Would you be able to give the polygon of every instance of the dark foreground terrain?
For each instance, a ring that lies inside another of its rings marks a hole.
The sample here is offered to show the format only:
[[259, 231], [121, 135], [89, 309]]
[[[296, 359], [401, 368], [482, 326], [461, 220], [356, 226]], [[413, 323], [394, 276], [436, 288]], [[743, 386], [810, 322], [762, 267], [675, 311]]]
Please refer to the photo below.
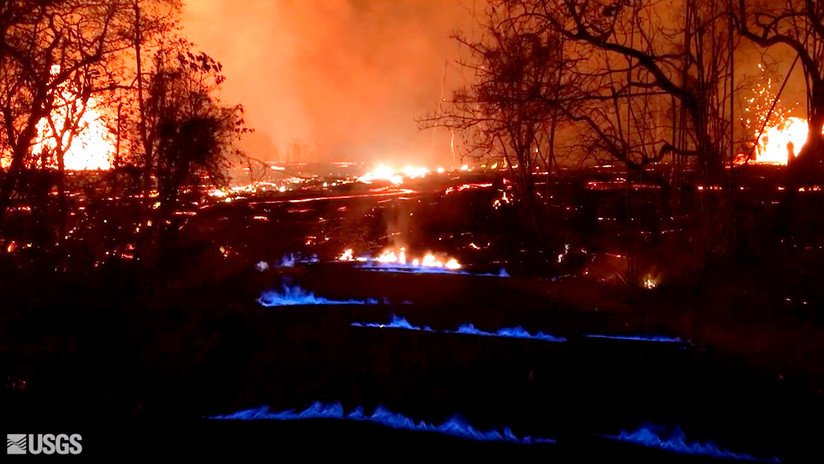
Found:
[[[643, 242], [648, 226], [610, 226], [644, 220], [648, 196], [607, 205], [611, 194], [593, 188], [578, 192], [590, 201], [563, 216], [553, 243], [543, 251], [543, 267], [522, 252], [508, 211], [489, 207], [505, 186], [479, 176], [449, 180], [456, 186], [473, 184], [456, 195], [443, 193], [442, 185], [422, 185], [407, 191], [336, 191], [318, 196], [302, 191], [280, 195], [250, 195], [197, 210], [186, 217], [174, 256], [152, 271], [129, 261], [110, 260], [87, 272], [57, 273], [7, 260], [4, 266], [16, 266], [1, 283], [4, 297], [0, 322], [0, 408], [7, 433], [84, 433], [84, 455], [155, 457], [158, 449], [188, 456], [352, 455], [378, 459], [415, 455], [430, 458], [455, 452], [483, 457], [559, 459], [574, 462], [716, 462], [743, 459], [814, 463], [821, 459], [824, 373], [819, 258], [816, 224], [811, 223], [783, 249], [786, 235], [774, 234], [776, 245], [754, 253], [771, 240], [762, 233], [775, 214], [769, 194], [749, 199], [752, 243], [732, 258], [697, 275], [689, 267], [697, 246], [678, 231], [658, 227], [651, 242]], [[512, 277], [373, 272], [334, 259], [346, 246], [373, 253], [398, 243], [420, 250], [444, 251], [459, 258], [468, 272], [493, 274], [503, 266]], [[381, 407], [414, 421], [438, 425], [457, 415], [478, 431], [511, 429], [514, 437], [544, 438], [530, 444], [490, 441], [387, 426], [385, 421], [318, 418], [287, 420], [276, 412], [307, 409], [314, 403], [340, 404], [346, 416], [363, 407], [362, 418]], [[377, 305], [305, 305], [265, 308], [256, 302], [262, 291], [278, 289], [297, 285], [329, 299], [377, 299]], [[515, 326], [549, 335], [545, 340], [456, 333], [468, 323], [487, 333]], [[395, 316], [426, 330], [380, 328]], [[283, 255], [298, 252], [305, 262], [283, 264]], [[626, 263], [628, 249], [642, 258]], [[647, 278], [655, 280], [654, 288], [643, 288]]]

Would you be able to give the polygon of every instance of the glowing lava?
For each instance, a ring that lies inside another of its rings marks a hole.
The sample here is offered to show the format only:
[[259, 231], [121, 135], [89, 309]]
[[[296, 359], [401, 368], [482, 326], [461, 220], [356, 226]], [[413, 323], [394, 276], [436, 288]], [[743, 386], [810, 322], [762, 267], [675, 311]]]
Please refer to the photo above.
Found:
[[362, 176], [358, 177], [358, 181], [369, 184], [375, 181], [380, 181], [389, 182], [395, 185], [403, 184], [405, 179], [410, 179], [423, 178], [429, 174], [430, 170], [424, 167], [407, 165], [400, 169], [395, 169], [383, 164], [378, 164], [375, 168]]

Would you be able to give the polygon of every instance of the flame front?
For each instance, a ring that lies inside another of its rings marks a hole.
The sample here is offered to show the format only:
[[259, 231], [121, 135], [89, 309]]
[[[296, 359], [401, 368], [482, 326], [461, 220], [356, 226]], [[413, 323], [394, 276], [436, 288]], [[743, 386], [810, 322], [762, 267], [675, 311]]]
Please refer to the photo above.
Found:
[[439, 257], [432, 253], [428, 252], [420, 258], [416, 258], [408, 259], [405, 247], [401, 247], [397, 250], [387, 249], [374, 259], [379, 263], [387, 264], [410, 265], [416, 268], [420, 267], [425, 268], [439, 268], [451, 270], [457, 270], [461, 268], [461, 264], [455, 258], [449, 257]]
[[[60, 85], [50, 118], [42, 118], [37, 125], [37, 134], [32, 151], [38, 158], [46, 157], [48, 167], [56, 167], [57, 163], [53, 158], [55, 150], [61, 148], [64, 152], [64, 165], [66, 170], [107, 170], [112, 168], [112, 160], [116, 151], [116, 143], [111, 132], [105, 124], [97, 102], [92, 96], [84, 103], [75, 93], [69, 84]], [[59, 66], [52, 68], [52, 75], [59, 73]], [[69, 130], [73, 125], [75, 130]]]
[[451, 271], [459, 271], [462, 267], [459, 261], [455, 258], [440, 254], [428, 252], [419, 257], [410, 257], [405, 246], [395, 249], [385, 249], [378, 255], [374, 257], [362, 256], [355, 256], [354, 251], [350, 248], [343, 251], [338, 257], [338, 261], [357, 261], [371, 264], [372, 266], [397, 267], [425, 270], [429, 269], [432, 270], [437, 269]]
[[358, 181], [365, 183], [371, 183], [375, 181], [380, 181], [389, 182], [395, 185], [403, 184], [405, 179], [410, 179], [423, 178], [429, 174], [430, 170], [424, 167], [407, 165], [400, 169], [395, 169], [383, 164], [378, 164], [374, 169], [366, 173], [362, 176], [358, 177]]
[[777, 125], [765, 128], [755, 147], [755, 162], [767, 164], [778, 164], [785, 165], [801, 151], [806, 142], [809, 130], [806, 119], [795, 117], [789, 117]]

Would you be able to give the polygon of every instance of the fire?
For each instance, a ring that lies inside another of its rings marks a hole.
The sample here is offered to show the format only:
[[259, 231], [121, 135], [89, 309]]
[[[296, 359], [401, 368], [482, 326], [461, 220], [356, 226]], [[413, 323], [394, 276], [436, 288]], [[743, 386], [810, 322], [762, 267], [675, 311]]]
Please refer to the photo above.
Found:
[[349, 249], [344, 250], [338, 258], [339, 261], [352, 261], [355, 259], [354, 256], [353, 249], [349, 248]]
[[401, 247], [396, 249], [388, 249], [384, 250], [376, 257], [367, 257], [355, 256], [354, 251], [350, 248], [343, 251], [338, 257], [338, 261], [342, 261], [346, 262], [351, 261], [366, 262], [376, 266], [399, 267], [415, 269], [439, 269], [453, 271], [461, 270], [462, 266], [459, 261], [455, 258], [439, 254], [428, 252], [419, 257], [410, 257], [405, 247]]
[[[37, 125], [37, 134], [31, 154], [38, 156], [51, 154], [59, 147], [64, 148], [64, 165], [66, 170], [111, 170], [116, 144], [113, 136], [104, 123], [98, 102], [90, 96], [85, 105], [72, 89], [70, 83], [60, 86], [50, 118], [42, 118]], [[52, 68], [52, 75], [59, 73], [59, 65]], [[56, 166], [56, 160], [50, 158], [49, 163], [52, 167]], [[67, 130], [74, 125], [76, 130]]]
[[374, 169], [366, 173], [362, 176], [358, 177], [358, 181], [369, 184], [375, 181], [386, 181], [398, 186], [403, 183], [405, 179], [411, 179], [422, 178], [426, 176], [430, 173], [429, 169], [424, 167], [408, 165], [400, 169], [395, 169], [383, 164], [378, 164]]
[[766, 128], [756, 144], [755, 151], [755, 162], [769, 164], [787, 164], [790, 159], [798, 155], [805, 143], [807, 139], [809, 129], [806, 119], [795, 117], [789, 117], [777, 125]]
[[423, 257], [419, 258], [408, 259], [405, 247], [402, 247], [397, 251], [389, 249], [384, 251], [374, 260], [380, 263], [389, 264], [397, 264], [402, 266], [411, 264], [412, 267], [435, 268], [442, 268], [452, 270], [459, 270], [461, 266], [457, 259], [448, 257], [440, 258], [431, 253], [426, 253]]

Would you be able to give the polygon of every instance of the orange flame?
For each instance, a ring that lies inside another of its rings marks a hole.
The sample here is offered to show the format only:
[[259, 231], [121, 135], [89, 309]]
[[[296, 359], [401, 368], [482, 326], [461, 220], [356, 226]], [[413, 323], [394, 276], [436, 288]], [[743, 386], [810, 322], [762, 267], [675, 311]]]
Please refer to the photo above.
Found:
[[362, 176], [358, 177], [358, 181], [369, 184], [375, 181], [386, 181], [396, 185], [403, 184], [404, 179], [410, 179], [423, 178], [429, 174], [430, 170], [424, 167], [407, 165], [400, 169], [395, 169], [383, 164], [378, 164], [375, 168]]
[[777, 125], [765, 128], [755, 147], [755, 162], [760, 163], [785, 165], [801, 151], [806, 142], [809, 130], [806, 119], [795, 117], [789, 117]]
[[[438, 268], [452, 270], [458, 270], [463, 267], [456, 258], [443, 255], [439, 255], [429, 252], [420, 257], [410, 258], [405, 247], [401, 247], [397, 249], [385, 249], [377, 256], [370, 260], [381, 264], [394, 264], [402, 266], [407, 266], [425, 268]], [[344, 250], [338, 257], [338, 261], [356, 261], [363, 262], [368, 261], [371, 259], [363, 257], [355, 257], [353, 250], [351, 248]]]
[[[107, 170], [111, 168], [116, 148], [114, 137], [104, 123], [98, 102], [91, 96], [84, 105], [73, 92], [68, 83], [59, 87], [59, 94], [56, 98], [50, 118], [42, 118], [37, 125], [37, 134], [32, 151], [34, 155], [52, 154], [60, 145], [64, 150], [64, 165], [66, 170]], [[52, 75], [59, 73], [60, 67], [56, 66], [52, 68]], [[71, 125], [76, 125], [76, 131], [63, 130]], [[56, 164], [56, 160], [51, 159], [50, 163], [53, 168]], [[56, 134], [50, 123], [58, 130]], [[75, 122], [71, 118], [78, 118]]]

